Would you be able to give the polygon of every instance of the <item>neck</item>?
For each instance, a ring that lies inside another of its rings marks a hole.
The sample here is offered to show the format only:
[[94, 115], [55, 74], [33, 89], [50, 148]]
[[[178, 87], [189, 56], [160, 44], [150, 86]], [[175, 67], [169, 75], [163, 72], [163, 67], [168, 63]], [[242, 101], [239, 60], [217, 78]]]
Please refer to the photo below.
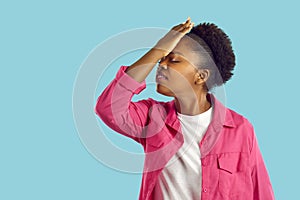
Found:
[[188, 96], [182, 97], [175, 97], [175, 104], [177, 112], [187, 115], [195, 115], [200, 114], [206, 111], [211, 107], [211, 103], [210, 101], [207, 97], [207, 93], [201, 93], [199, 94], [198, 94], [193, 97]]

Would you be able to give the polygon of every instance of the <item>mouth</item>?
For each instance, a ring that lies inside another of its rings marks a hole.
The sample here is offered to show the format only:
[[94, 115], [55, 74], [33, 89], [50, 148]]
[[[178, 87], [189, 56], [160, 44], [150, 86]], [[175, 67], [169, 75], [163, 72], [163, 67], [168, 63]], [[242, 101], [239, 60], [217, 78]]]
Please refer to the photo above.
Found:
[[161, 73], [157, 73], [156, 78], [157, 81], [164, 80], [168, 80], [168, 77], [165, 75]]

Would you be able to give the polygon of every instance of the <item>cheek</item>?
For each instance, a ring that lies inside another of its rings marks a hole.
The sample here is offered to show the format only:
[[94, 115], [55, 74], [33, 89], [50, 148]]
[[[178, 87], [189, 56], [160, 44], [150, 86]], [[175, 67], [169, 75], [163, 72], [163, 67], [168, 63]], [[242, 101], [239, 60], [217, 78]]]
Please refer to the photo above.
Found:
[[192, 72], [186, 71], [179, 71], [173, 75], [172, 78], [174, 77], [174, 80], [177, 85], [178, 85], [178, 84], [183, 86], [185, 85], [189, 85], [194, 82], [193, 78], [194, 74]]

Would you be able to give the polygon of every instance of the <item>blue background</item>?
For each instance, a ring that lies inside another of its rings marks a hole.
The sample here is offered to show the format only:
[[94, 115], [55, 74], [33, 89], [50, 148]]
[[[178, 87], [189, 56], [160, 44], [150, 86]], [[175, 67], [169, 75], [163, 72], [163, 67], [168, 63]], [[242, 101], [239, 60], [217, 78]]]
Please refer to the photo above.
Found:
[[[117, 1], [111, 0], [106, 2], [96, 1], [47, 1], [9, 1], [0, 3], [0, 79], [1, 95], [0, 114], [1, 118], [0, 133], [0, 199], [137, 199], [141, 180], [141, 174], [123, 173], [105, 166], [88, 153], [78, 137], [72, 113], [72, 97], [73, 85], [80, 66], [91, 50], [109, 37], [120, 32], [136, 28], [149, 27], [169, 28], [183, 21], [189, 16], [196, 24], [204, 21], [215, 22], [230, 36], [237, 58], [237, 64], [234, 77], [226, 85], [227, 106], [242, 114], [253, 123], [277, 199], [296, 199], [298, 192], [298, 181], [300, 177], [298, 169], [299, 159], [298, 149], [299, 145], [299, 94], [299, 37], [300, 33], [299, 22], [299, 5], [293, 0], [281, 1], [198, 1]], [[126, 146], [140, 152], [140, 146], [122, 136], [115, 136]], [[128, 65], [136, 60], [129, 60]]]

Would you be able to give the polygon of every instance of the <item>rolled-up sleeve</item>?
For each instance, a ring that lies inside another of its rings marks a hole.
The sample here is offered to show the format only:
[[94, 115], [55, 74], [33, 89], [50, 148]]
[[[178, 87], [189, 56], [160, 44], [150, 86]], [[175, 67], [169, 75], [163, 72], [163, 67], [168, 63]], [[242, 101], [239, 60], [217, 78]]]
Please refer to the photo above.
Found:
[[143, 130], [147, 121], [148, 112], [150, 104], [149, 100], [141, 100], [137, 102], [132, 102], [133, 95], [138, 94], [147, 87], [145, 81], [140, 83], [135, 80], [131, 77], [125, 72], [127, 66], [121, 66], [117, 73], [115, 77], [110, 83], [104, 90], [97, 99], [96, 104], [94, 109], [96, 114], [102, 119], [105, 124], [114, 130], [122, 134], [131, 138], [140, 143], [141, 143]]

